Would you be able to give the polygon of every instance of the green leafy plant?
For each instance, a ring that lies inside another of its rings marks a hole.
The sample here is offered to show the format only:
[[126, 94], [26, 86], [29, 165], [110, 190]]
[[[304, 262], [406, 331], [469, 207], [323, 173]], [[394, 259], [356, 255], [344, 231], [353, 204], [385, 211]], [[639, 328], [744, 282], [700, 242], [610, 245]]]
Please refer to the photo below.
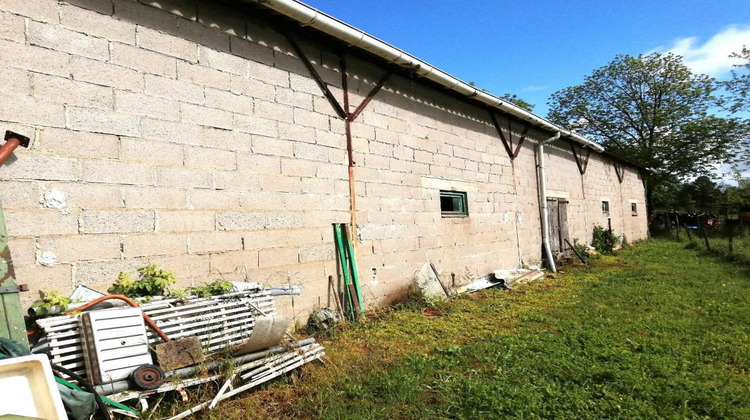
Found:
[[234, 286], [230, 281], [222, 280], [215, 280], [215, 281], [202, 285], [203, 286], [192, 287], [188, 289], [189, 293], [193, 294], [200, 297], [206, 298], [212, 296], [224, 294], [228, 293], [233, 290]]
[[614, 250], [614, 247], [618, 245], [619, 239], [614, 233], [607, 229], [603, 227], [599, 226], [594, 226], [593, 230], [593, 234], [592, 245], [597, 251], [603, 254], [612, 254]]
[[40, 299], [32, 303], [31, 308], [33, 308], [35, 312], [38, 316], [45, 316], [53, 312], [55, 313], [64, 312], [72, 301], [70, 298], [59, 295], [59, 291], [55, 290], [45, 290], [40, 292]]
[[112, 294], [121, 294], [132, 298], [137, 297], [163, 296], [167, 294], [168, 287], [176, 281], [176, 277], [172, 271], [157, 269], [156, 265], [151, 264], [137, 268], [139, 275], [139, 280], [134, 280], [131, 274], [127, 272], [121, 272], [118, 276], [118, 280], [107, 291]]

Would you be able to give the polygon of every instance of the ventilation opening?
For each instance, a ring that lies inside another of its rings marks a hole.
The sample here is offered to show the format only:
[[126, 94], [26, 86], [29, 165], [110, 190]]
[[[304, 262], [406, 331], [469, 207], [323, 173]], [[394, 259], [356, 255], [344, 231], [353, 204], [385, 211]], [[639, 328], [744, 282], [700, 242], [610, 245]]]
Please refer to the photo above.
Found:
[[443, 217], [468, 217], [468, 212], [467, 197], [466, 192], [448, 191], [444, 191], [440, 190], [440, 199], [441, 213]]

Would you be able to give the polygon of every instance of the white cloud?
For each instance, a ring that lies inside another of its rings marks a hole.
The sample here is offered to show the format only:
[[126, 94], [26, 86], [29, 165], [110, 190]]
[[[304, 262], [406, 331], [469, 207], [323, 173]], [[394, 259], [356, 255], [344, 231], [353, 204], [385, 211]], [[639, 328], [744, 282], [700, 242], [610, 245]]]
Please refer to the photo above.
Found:
[[527, 92], [534, 92], [547, 90], [551, 87], [547, 85], [543, 85], [545, 86], [527, 86], [523, 88], [522, 87], [522, 91]]
[[731, 54], [742, 50], [743, 45], [750, 46], [750, 24], [743, 25], [730, 25], [701, 44], [697, 37], [687, 37], [674, 40], [670, 45], [658, 47], [650, 52], [671, 52], [680, 55], [684, 58], [683, 62], [695, 73], [705, 74], [719, 78], [728, 75], [734, 64], [738, 64], [740, 60], [729, 58]]

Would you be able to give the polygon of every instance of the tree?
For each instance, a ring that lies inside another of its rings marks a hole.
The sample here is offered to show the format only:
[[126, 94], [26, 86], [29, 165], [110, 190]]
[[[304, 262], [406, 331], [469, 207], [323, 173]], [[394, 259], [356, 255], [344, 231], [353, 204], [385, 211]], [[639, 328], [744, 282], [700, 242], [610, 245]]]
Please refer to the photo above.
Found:
[[611, 151], [647, 167], [652, 171], [644, 174], [648, 207], [652, 208], [654, 191], [662, 183], [691, 176], [711, 174], [719, 163], [734, 161], [741, 150], [748, 131], [747, 124], [737, 118], [715, 116], [709, 113], [720, 105], [714, 94], [718, 82], [707, 76], [694, 74], [683, 64], [680, 55], [656, 53], [636, 56], [618, 55], [612, 62], [585, 77], [583, 84], [564, 89], [553, 94], [549, 102], [550, 107], [549, 120], [564, 126], [568, 126], [601, 144]]
[[500, 96], [500, 98], [517, 106], [527, 111], [532, 112], [535, 105], [528, 102], [519, 97], [515, 94], [505, 93], [504, 95]]
[[745, 46], [740, 53], [734, 53], [730, 57], [744, 59], [744, 63], [736, 65], [736, 70], [732, 70], [732, 79], [722, 84], [732, 96], [728, 100], [728, 109], [733, 112], [746, 111], [750, 111], [750, 49]]

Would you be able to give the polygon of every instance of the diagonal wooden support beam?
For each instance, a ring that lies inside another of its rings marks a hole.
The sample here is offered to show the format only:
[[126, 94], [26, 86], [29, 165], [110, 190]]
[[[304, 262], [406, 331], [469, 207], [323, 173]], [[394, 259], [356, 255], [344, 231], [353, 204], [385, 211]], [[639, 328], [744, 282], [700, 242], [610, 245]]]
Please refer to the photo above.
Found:
[[494, 114], [491, 110], [490, 115], [494, 126], [495, 126], [496, 130], [499, 135], [509, 157], [513, 160], [513, 151], [510, 144], [509, 144], [507, 139], [506, 139]]
[[371, 90], [361, 104], [356, 108], [354, 112], [349, 115], [350, 121], [354, 121], [360, 114], [370, 102], [373, 98], [381, 89], [384, 85], [390, 78], [392, 76], [392, 72], [390, 71], [383, 76]]
[[[339, 117], [343, 119], [346, 119], [348, 115], [348, 109], [346, 112], [336, 99], [330, 90], [327, 84], [323, 80], [307, 57], [297, 41], [292, 35], [287, 35], [287, 38], [298, 56], [299, 56], [312, 76], [315, 80], [333, 108]], [[344, 91], [346, 92], [346, 87], [344, 87]]]
[[591, 151], [590, 149], [585, 149], [586, 151], [585, 156], [581, 156], [581, 152], [584, 148], [577, 149], [573, 142], [571, 140], [570, 146], [580, 173], [581, 175], [585, 174], [589, 160]]
[[617, 162], [613, 162], [613, 165], [618, 178], [619, 182], [622, 183], [624, 179], [624, 167], [620, 164]]
[[524, 142], [530, 126], [529, 125], [525, 125], [524, 129], [513, 153], [512, 158], [513, 160], [517, 157], [520, 152], [521, 147]]

